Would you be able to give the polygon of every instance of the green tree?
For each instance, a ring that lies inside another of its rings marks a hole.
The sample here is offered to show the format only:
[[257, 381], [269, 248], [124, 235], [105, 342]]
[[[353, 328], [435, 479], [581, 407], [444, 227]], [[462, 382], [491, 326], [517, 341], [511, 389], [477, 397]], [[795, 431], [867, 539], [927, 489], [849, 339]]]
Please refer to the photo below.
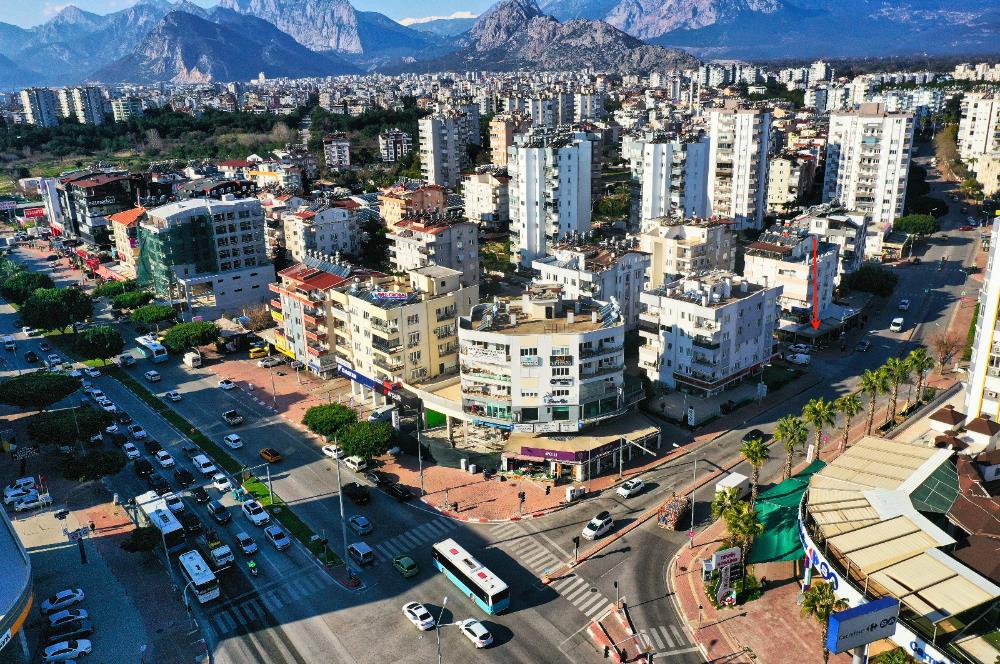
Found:
[[739, 495], [739, 487], [729, 487], [716, 492], [711, 504], [711, 514], [713, 519], [716, 520], [721, 518], [725, 519], [738, 503], [742, 502]]
[[394, 431], [388, 423], [361, 421], [343, 427], [337, 434], [337, 442], [347, 456], [357, 456], [367, 460], [385, 453], [388, 449], [393, 439]]
[[910, 367], [904, 359], [896, 358], [889, 358], [884, 365], [887, 374], [891, 385], [890, 408], [890, 422], [894, 423], [897, 411], [898, 392], [900, 384], [909, 380], [911, 371]]
[[93, 313], [93, 307], [94, 301], [92, 296], [80, 289], [71, 287], [60, 289], [62, 302], [68, 313], [71, 322], [79, 322], [88, 319]]
[[120, 543], [120, 547], [124, 550], [131, 553], [147, 553], [152, 551], [162, 545], [162, 537], [157, 527], [147, 526], [137, 528], [132, 531], [127, 538]]
[[815, 429], [815, 438], [816, 458], [819, 459], [821, 455], [822, 437], [822, 432], [825, 427], [833, 424], [835, 420], [835, 412], [833, 404], [820, 397], [812, 399], [803, 407], [802, 418]]
[[341, 404], [326, 404], [309, 408], [305, 413], [302, 422], [310, 431], [324, 437], [328, 440], [337, 435], [344, 427], [353, 424], [357, 421], [357, 415], [354, 410]]
[[745, 561], [750, 548], [753, 542], [764, 530], [764, 526], [760, 521], [753, 505], [746, 501], [740, 501], [728, 513], [726, 519], [727, 530], [732, 540], [741, 550], [741, 560]]
[[868, 414], [866, 431], [866, 435], [871, 435], [873, 427], [878, 396], [888, 392], [890, 383], [888, 375], [883, 366], [876, 370], [865, 370], [860, 379], [860, 391], [868, 396]]
[[72, 457], [64, 460], [62, 464], [63, 476], [67, 479], [82, 481], [95, 480], [108, 475], [114, 475], [121, 471], [127, 461], [125, 456], [120, 450], [95, 450], [78, 457]]
[[855, 393], [850, 393], [837, 398], [834, 403], [835, 410], [839, 413], [845, 416], [843, 428], [843, 434], [841, 446], [841, 451], [845, 450], [847, 446], [852, 420], [863, 408], [860, 397]]
[[940, 231], [940, 226], [936, 218], [929, 214], [910, 214], [898, 218], [893, 223], [893, 230], [899, 231], [908, 234], [926, 236]]
[[361, 229], [365, 240], [361, 247], [360, 264], [375, 270], [388, 270], [389, 258], [389, 241], [387, 237], [385, 227], [376, 219], [367, 219], [362, 224]]
[[826, 646], [828, 634], [828, 626], [830, 615], [835, 612], [845, 610], [849, 605], [845, 600], [836, 598], [831, 585], [823, 580], [815, 580], [810, 587], [804, 594], [801, 606], [801, 614], [805, 617], [812, 617], [819, 622], [821, 629], [821, 644], [824, 664], [828, 663], [830, 653]]
[[98, 298], [107, 297], [114, 297], [122, 294], [126, 292], [134, 291], [140, 288], [138, 282], [134, 280], [129, 280], [125, 281], [108, 281], [95, 288], [92, 293], [94, 297]]
[[44, 330], [64, 330], [71, 322], [69, 312], [63, 304], [62, 290], [55, 288], [43, 288], [35, 291], [23, 304], [20, 312], [21, 318], [25, 325]]
[[83, 356], [90, 358], [101, 359], [106, 365], [107, 359], [121, 353], [124, 347], [124, 340], [118, 330], [109, 326], [99, 326], [84, 330], [78, 337], [76, 347]]
[[891, 295], [898, 281], [898, 276], [883, 267], [872, 264], [865, 264], [857, 270], [842, 277], [842, 285], [849, 290], [872, 293], [884, 297]]
[[114, 418], [110, 413], [87, 406], [44, 412], [33, 415], [27, 420], [27, 430], [30, 437], [39, 443], [62, 444], [79, 438], [85, 440], [96, 433], [103, 432], [105, 428], [111, 424]]
[[0, 382], [0, 403], [17, 407], [26, 410], [44, 410], [53, 404], [65, 398], [80, 388], [80, 380], [60, 373], [45, 371], [35, 371], [6, 379]]
[[174, 320], [177, 314], [170, 305], [158, 304], [149, 304], [136, 309], [131, 313], [130, 317], [133, 322], [147, 326], [156, 325], [162, 322]]
[[796, 449], [805, 443], [808, 433], [807, 429], [801, 418], [794, 415], [787, 415], [780, 418], [776, 425], [774, 436], [777, 441], [782, 444], [786, 455], [783, 475], [783, 479], [788, 479], [792, 473], [793, 456]]
[[219, 336], [219, 327], [213, 323], [200, 321], [179, 324], [169, 329], [164, 336], [163, 344], [171, 351], [176, 353], [214, 341]]
[[114, 297], [112, 301], [113, 306], [118, 309], [129, 310], [138, 308], [153, 301], [154, 295], [147, 291], [128, 291], [120, 294]]
[[54, 282], [46, 273], [22, 271], [13, 273], [0, 284], [0, 293], [9, 301], [19, 305], [24, 303], [36, 290], [54, 288]]
[[740, 448], [740, 452], [743, 457], [751, 466], [751, 495], [750, 504], [754, 505], [757, 497], [760, 467], [769, 459], [769, 448], [764, 442], [762, 438], [756, 437], [743, 442]]
[[911, 371], [917, 378], [917, 403], [923, 399], [922, 391], [927, 374], [932, 370], [935, 365], [935, 360], [928, 352], [927, 348], [923, 347], [919, 347], [911, 351], [907, 356], [905, 360]]

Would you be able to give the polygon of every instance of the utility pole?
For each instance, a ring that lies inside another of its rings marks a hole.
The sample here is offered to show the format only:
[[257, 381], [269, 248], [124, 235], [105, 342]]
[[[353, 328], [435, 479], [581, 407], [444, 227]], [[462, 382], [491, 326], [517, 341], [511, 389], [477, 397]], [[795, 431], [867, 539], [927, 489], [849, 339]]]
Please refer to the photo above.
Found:
[[[350, 558], [347, 551], [348, 541], [347, 543], [346, 522], [344, 512], [343, 495], [341, 479], [341, 460], [337, 457], [337, 476], [338, 488], [339, 506], [342, 529], [342, 534], [344, 550], [344, 561], [351, 576], [353, 579], [353, 572], [351, 567]], [[335, 438], [335, 444], [339, 447], [339, 441]]]
[[695, 455], [694, 459], [691, 498], [691, 522], [689, 544], [689, 548], [693, 548], [693, 544], [695, 533], [695, 488], [697, 473], [697, 458]]
[[419, 401], [418, 406], [416, 433], [418, 448], [418, 460], [420, 487], [421, 497], [426, 496], [424, 485], [424, 474], [422, 460], [422, 445], [420, 437], [423, 414], [422, 401]]
[[437, 644], [437, 656], [438, 664], [442, 664], [442, 659], [440, 643], [440, 633], [441, 621], [448, 597], [445, 596], [442, 603], [441, 609], [439, 613], [438, 619], [435, 624], [435, 629]]

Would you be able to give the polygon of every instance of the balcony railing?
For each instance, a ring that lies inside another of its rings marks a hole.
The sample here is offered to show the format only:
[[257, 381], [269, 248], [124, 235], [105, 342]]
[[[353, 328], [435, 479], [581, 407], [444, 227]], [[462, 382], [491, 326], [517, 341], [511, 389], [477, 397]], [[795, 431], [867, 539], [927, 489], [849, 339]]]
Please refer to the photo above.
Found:
[[391, 325], [390, 322], [375, 318], [369, 319], [370, 323], [373, 328], [388, 334], [395, 334], [399, 332], [398, 326], [393, 322]]
[[620, 352], [624, 350], [624, 345], [605, 345], [599, 348], [580, 348], [580, 354], [581, 358], [588, 358], [607, 354]]
[[572, 366], [574, 362], [574, 358], [570, 355], [554, 355], [550, 357], [550, 366], [557, 367], [567, 367]]
[[475, 368], [464, 366], [462, 368], [463, 378], [473, 381], [492, 381], [509, 384], [512, 380], [511, 376], [482, 370]]
[[463, 411], [469, 414], [476, 415], [488, 419], [508, 422], [512, 421], [511, 413], [487, 414], [485, 407], [475, 404], [470, 404], [463, 407]]
[[624, 370], [624, 364], [616, 364], [612, 365], [603, 365], [589, 372], [584, 372], [581, 376], [582, 379], [590, 378], [621, 372]]
[[270, 302], [271, 306], [276, 309], [280, 310], [282, 309], [282, 305], [279, 299], [271, 299]]
[[371, 336], [372, 347], [384, 353], [392, 353], [399, 352], [402, 348], [402, 344], [399, 338], [386, 340], [376, 336]]
[[374, 365], [390, 373], [398, 373], [403, 371], [404, 367], [402, 363], [395, 363], [389, 362], [377, 357], [372, 360]]
[[714, 341], [710, 338], [706, 337], [698, 336], [692, 340], [693, 345], [710, 350], [715, 350], [721, 348], [721, 343]]
[[495, 393], [480, 391], [473, 389], [462, 389], [461, 391], [464, 397], [486, 401], [497, 401], [510, 403], [512, 399], [510, 394]]
[[436, 313], [436, 318], [438, 322], [454, 319], [457, 315], [457, 310], [452, 308]]

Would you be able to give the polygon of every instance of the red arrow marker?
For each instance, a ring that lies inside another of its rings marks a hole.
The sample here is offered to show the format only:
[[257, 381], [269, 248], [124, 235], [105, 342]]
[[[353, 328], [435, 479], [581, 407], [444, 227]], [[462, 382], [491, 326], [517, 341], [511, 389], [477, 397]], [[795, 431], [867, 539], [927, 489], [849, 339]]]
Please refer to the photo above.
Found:
[[821, 323], [818, 317], [818, 260], [817, 256], [818, 252], [818, 240], [814, 234], [813, 241], [813, 301], [813, 315], [810, 322], [813, 329], [818, 329]]

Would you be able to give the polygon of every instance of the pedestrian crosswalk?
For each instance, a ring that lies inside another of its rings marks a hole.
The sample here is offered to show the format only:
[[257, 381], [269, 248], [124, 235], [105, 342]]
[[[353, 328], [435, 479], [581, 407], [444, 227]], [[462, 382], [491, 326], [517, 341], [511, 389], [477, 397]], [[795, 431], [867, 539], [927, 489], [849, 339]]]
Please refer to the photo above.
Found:
[[334, 582], [329, 576], [319, 570], [306, 569], [262, 587], [258, 592], [247, 594], [219, 605], [209, 615], [209, 623], [218, 636], [239, 632], [252, 624], [259, 625], [267, 622], [269, 613], [287, 606], [298, 605], [312, 596], [327, 593]]
[[643, 648], [648, 647], [651, 652], [662, 652], [685, 648], [691, 645], [681, 628], [675, 625], [663, 625], [665, 626], [648, 627], [639, 631], [639, 639]]
[[536, 574], [541, 574], [558, 566], [560, 562], [557, 557], [523, 530], [515, 523], [503, 523], [492, 526], [491, 531], [494, 538], [499, 540], [496, 544], [513, 555], [521, 564], [527, 567]]
[[585, 579], [572, 573], [564, 576], [554, 581], [550, 587], [572, 604], [576, 608], [590, 618], [595, 618], [610, 606], [610, 601]]
[[439, 518], [414, 527], [381, 543], [372, 545], [377, 558], [383, 561], [390, 561], [393, 557], [405, 553], [413, 554], [417, 548], [437, 540], [445, 538], [447, 534], [458, 526], [460, 522], [444, 517]]

